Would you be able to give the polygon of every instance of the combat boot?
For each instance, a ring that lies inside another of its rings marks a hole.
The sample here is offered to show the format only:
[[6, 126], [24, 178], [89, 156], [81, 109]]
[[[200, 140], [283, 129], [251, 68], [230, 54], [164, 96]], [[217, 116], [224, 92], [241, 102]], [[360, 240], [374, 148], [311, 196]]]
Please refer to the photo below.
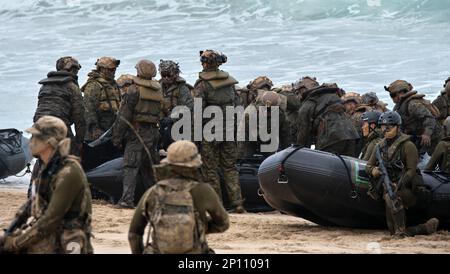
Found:
[[240, 214], [247, 213], [247, 212], [243, 206], [242, 205], [238, 205], [240, 206], [237, 206], [229, 211], [231, 213], [235, 213]]
[[406, 233], [405, 218], [405, 210], [403, 209], [395, 213], [392, 214], [394, 226], [394, 230], [395, 232], [393, 236], [393, 238], [401, 239], [402, 238], [408, 237], [408, 234]]
[[436, 232], [439, 225], [439, 220], [436, 218], [431, 218], [424, 224], [423, 225], [425, 228], [426, 235], [428, 235], [432, 234]]
[[434, 218], [430, 218], [426, 223], [411, 227], [408, 227], [407, 230], [408, 235], [412, 236], [419, 235], [429, 235], [435, 233], [437, 230], [439, 223], [438, 219]]

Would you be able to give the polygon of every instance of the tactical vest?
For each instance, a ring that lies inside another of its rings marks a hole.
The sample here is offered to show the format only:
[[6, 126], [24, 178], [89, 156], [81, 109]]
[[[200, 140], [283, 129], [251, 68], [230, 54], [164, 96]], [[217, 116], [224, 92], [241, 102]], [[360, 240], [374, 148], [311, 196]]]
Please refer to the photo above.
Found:
[[422, 135], [424, 130], [423, 123], [424, 121], [418, 119], [410, 113], [408, 109], [410, 103], [414, 100], [418, 101], [425, 107], [430, 111], [431, 115], [435, 118], [439, 116], [439, 112], [437, 109], [437, 114], [435, 107], [431, 105], [428, 100], [423, 99], [425, 95], [421, 94], [417, 94], [417, 92], [411, 92], [412, 94], [402, 101], [398, 107], [397, 105], [393, 108], [400, 114], [402, 118], [402, 127], [403, 131], [407, 134], [414, 135]]
[[381, 134], [381, 130], [380, 130], [377, 128], [376, 128], [371, 132], [370, 132], [369, 136], [368, 136], [364, 146], [361, 151], [363, 158], [367, 158], [363, 156], [366, 156], [367, 150], [370, 147], [368, 146], [372, 146], [374, 142], [378, 144], [381, 140], [382, 139]]
[[165, 90], [163, 89], [163, 108], [165, 115], [170, 115], [172, 109], [179, 105], [180, 89], [181, 86], [186, 84], [183, 78], [179, 77], [176, 82]]
[[[88, 199], [91, 195], [89, 188], [86, 187], [80, 200], [75, 200], [74, 203], [78, 203], [76, 207], [67, 212], [64, 216], [61, 226], [57, 228], [54, 233], [50, 233], [49, 237], [56, 246], [50, 248], [59, 253], [68, 253], [72, 252], [79, 253], [92, 253], [92, 247], [90, 243], [91, 231], [91, 216], [87, 209]], [[33, 223], [37, 222], [45, 213], [52, 198], [58, 176], [58, 172], [68, 164], [71, 163], [79, 164], [76, 157], [70, 155], [65, 157], [54, 157], [49, 164], [40, 174], [36, 181], [36, 194], [31, 207], [31, 215], [34, 219]], [[79, 246], [69, 246], [74, 243], [78, 243]], [[82, 170], [81, 165], [79, 170]], [[78, 247], [82, 250], [77, 250]]]
[[410, 140], [410, 136], [402, 134], [389, 146], [384, 138], [378, 145], [380, 149], [381, 156], [384, 161], [385, 166], [388, 172], [390, 178], [392, 182], [398, 183], [403, 174], [406, 163], [403, 163], [401, 157], [401, 151], [405, 143]]
[[77, 84], [76, 80], [71, 76], [56, 72], [54, 73], [49, 73], [49, 77], [40, 81], [39, 84], [42, 84], [38, 97], [38, 105], [33, 120], [35, 122], [41, 117], [45, 115], [49, 115], [57, 117], [64, 121], [64, 122], [68, 128], [73, 122], [71, 118], [71, 109], [72, 111], [71, 99], [72, 95], [69, 89], [69, 85], [73, 83]]
[[[202, 248], [205, 242], [205, 232], [197, 210], [195, 208], [193, 199], [190, 192], [198, 183], [194, 181], [189, 181], [181, 179], [167, 179], [157, 183], [154, 189], [154, 209], [145, 208], [144, 212], [147, 218], [150, 222], [152, 243], [147, 242], [148, 253], [171, 254], [203, 253]], [[145, 196], [145, 201], [149, 198]]]
[[199, 82], [203, 81], [207, 82], [211, 89], [207, 93], [204, 99], [203, 105], [204, 107], [211, 106], [220, 106], [224, 111], [226, 106], [234, 106], [235, 102], [236, 94], [234, 85], [238, 83], [238, 82], [226, 72], [219, 70], [213, 71], [206, 71], [198, 73], [200, 79], [196, 81], [195, 87]]
[[120, 105], [121, 96], [120, 95], [120, 89], [115, 81], [112, 83], [100, 77], [98, 73], [96, 73], [88, 79], [87, 83], [82, 88], [83, 93], [87, 84], [92, 82], [96, 82], [101, 85], [102, 89], [101, 90], [98, 107], [97, 111], [101, 113], [108, 112], [106, 113], [111, 113], [115, 114], [118, 110]]
[[163, 98], [163, 94], [161, 89], [161, 85], [155, 80], [146, 80], [138, 77], [134, 77], [133, 81], [137, 88], [139, 92], [139, 100], [137, 104], [134, 109], [134, 115], [133, 122], [146, 123], [150, 123], [154, 124], [158, 123], [160, 116], [162, 108]]

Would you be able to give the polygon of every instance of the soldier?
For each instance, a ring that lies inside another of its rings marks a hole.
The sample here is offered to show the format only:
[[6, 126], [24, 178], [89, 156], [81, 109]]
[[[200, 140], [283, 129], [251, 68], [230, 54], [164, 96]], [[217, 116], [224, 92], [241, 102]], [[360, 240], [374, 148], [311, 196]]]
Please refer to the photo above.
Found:
[[[173, 142], [169, 147], [167, 157], [161, 161], [161, 165], [155, 166], [155, 170], [158, 183], [145, 192], [136, 209], [130, 226], [128, 239], [133, 254], [190, 253], [201, 253], [206, 254], [215, 252], [207, 246], [206, 234], [223, 232], [228, 229], [229, 225], [228, 215], [214, 190], [209, 184], [199, 183], [201, 175], [198, 171], [202, 164], [201, 158], [194, 143], [185, 140]], [[143, 234], [148, 223], [150, 223], [149, 237], [147, 237], [147, 242], [143, 243]], [[151, 236], [152, 242], [148, 242]]]
[[336, 86], [323, 85], [303, 93], [304, 99], [299, 111], [297, 145], [302, 146], [308, 146], [309, 141], [313, 138], [315, 139], [315, 149], [348, 156], [357, 157], [356, 148], [356, 143], [359, 138], [359, 136], [351, 121], [345, 112], [345, 108], [340, 97], [338, 95], [342, 90]]
[[249, 83], [245, 88], [242, 88], [236, 89], [239, 95], [240, 103], [245, 109], [248, 106], [252, 103], [256, 102], [256, 98], [262, 93], [265, 91], [270, 90], [273, 86], [273, 82], [266, 76], [258, 76], [258, 77], [251, 81]]
[[[257, 101], [249, 105], [246, 109], [243, 117], [239, 125], [239, 130], [246, 133], [246, 141], [238, 141], [238, 147], [239, 159], [251, 158], [255, 154], [263, 155], [265, 158], [277, 151], [285, 148], [289, 146], [291, 142], [289, 138], [289, 127], [285, 113], [285, 111], [280, 107], [282, 99], [280, 94], [270, 90], [264, 92]], [[278, 146], [275, 150], [268, 152], [260, 152], [260, 145], [269, 143], [269, 141], [265, 142], [261, 141], [258, 129], [249, 127], [249, 115], [256, 115], [257, 121], [261, 121], [261, 119], [267, 119], [267, 127], [270, 131], [272, 120], [270, 108], [273, 106], [279, 106], [278, 125], [278, 134], [277, 138]], [[261, 117], [258, 109], [260, 106], [267, 107], [267, 115], [262, 117]], [[248, 141], [253, 139], [257, 139], [257, 141]]]
[[[219, 197], [221, 197], [220, 177], [218, 171], [222, 169], [225, 186], [233, 212], [244, 213], [243, 201], [242, 197], [237, 168], [235, 164], [237, 159], [237, 153], [236, 142], [232, 141], [220, 141], [214, 140], [210, 142], [203, 140], [201, 144], [202, 149], [201, 153], [204, 163], [203, 167], [204, 181], [212, 185]], [[227, 106], [235, 106], [239, 104], [239, 99], [235, 90], [235, 86], [238, 82], [225, 71], [219, 70], [219, 66], [226, 62], [227, 58], [225, 55], [213, 50], [207, 50], [205, 51], [200, 51], [200, 60], [202, 64], [203, 71], [199, 73], [199, 78], [196, 82], [194, 87], [194, 97], [202, 98], [203, 102], [203, 108], [210, 106], [216, 106], [220, 107], [225, 115]], [[223, 133], [225, 139], [225, 133], [226, 129], [224, 125]], [[223, 125], [227, 124], [224, 121]]]
[[371, 110], [377, 111], [381, 113], [388, 111], [387, 107], [387, 104], [379, 100], [375, 92], [370, 92], [363, 94], [361, 97], [361, 104], [364, 105], [365, 105], [371, 108]]
[[159, 156], [157, 147], [159, 140], [159, 132], [158, 125], [162, 110], [163, 96], [161, 86], [157, 81], [152, 79], [156, 76], [156, 67], [153, 62], [144, 59], [139, 61], [135, 67], [137, 70], [137, 76], [133, 78], [133, 84], [129, 86], [121, 105], [118, 116], [113, 128], [113, 144], [120, 147], [124, 135], [126, 140], [124, 156], [124, 166], [123, 189], [122, 196], [117, 206], [124, 208], [134, 208], [134, 199], [137, 180], [144, 184], [144, 188], [149, 188], [153, 181], [152, 164], [159, 164]]
[[292, 88], [293, 92], [299, 96], [301, 100], [305, 100], [307, 92], [311, 90], [319, 87], [320, 85], [317, 81], [316, 77], [304, 76], [306, 77], [302, 77], [302, 79], [294, 83]]
[[76, 157], [68, 155], [70, 148], [70, 140], [67, 136], [67, 127], [61, 119], [51, 116], [41, 116], [32, 127], [26, 130], [33, 135], [30, 141], [30, 149], [33, 156], [40, 158], [43, 163], [34, 186], [33, 195], [21, 208], [16, 215], [16, 220], [20, 220], [12, 234], [3, 237], [0, 241], [3, 245], [3, 250], [7, 252], [44, 253], [94, 253], [90, 242], [91, 230], [91, 194], [85, 174]]
[[442, 124], [446, 118], [450, 115], [450, 77], [448, 78], [447, 78], [444, 84], [444, 90], [442, 90], [440, 95], [434, 100], [432, 104], [437, 107], [440, 113], [439, 118], [438, 116], [438, 121]]
[[423, 234], [428, 235], [436, 232], [439, 222], [436, 218], [432, 218], [425, 223], [412, 227], [406, 227], [406, 221], [405, 210], [415, 205], [417, 199], [414, 192], [423, 185], [423, 179], [417, 167], [418, 161], [418, 151], [414, 144], [410, 141], [410, 137], [401, 133], [400, 127], [402, 123], [400, 115], [394, 111], [390, 111], [382, 114], [379, 119], [379, 124], [384, 135], [384, 139], [377, 144], [366, 166], [366, 171], [369, 176], [375, 180], [382, 175], [379, 166], [380, 164], [377, 159], [375, 150], [379, 150], [383, 163], [388, 173], [384, 175], [389, 177], [391, 187], [397, 196], [396, 200], [391, 199], [385, 186], [384, 187], [383, 198], [385, 202], [387, 223], [390, 233], [395, 237], [403, 238], [403, 237]]
[[389, 92], [392, 99], [395, 104], [394, 111], [397, 111], [402, 118], [402, 129], [405, 134], [411, 135], [412, 140], [417, 147], [421, 155], [427, 151], [430, 156], [433, 152], [435, 147], [441, 138], [441, 130], [440, 125], [435, 121], [438, 114], [430, 103], [424, 99], [425, 95], [416, 93], [418, 92], [413, 90], [413, 86], [409, 83], [403, 80], [396, 80], [384, 89]]
[[[293, 84], [288, 85], [284, 85], [279, 88], [271, 89], [286, 98], [286, 106], [285, 113], [287, 124], [289, 131], [289, 138], [290, 142], [296, 140], [297, 132], [297, 121], [298, 111], [300, 107], [301, 103], [301, 99], [297, 92], [293, 91]], [[282, 104], [284, 109], [284, 104]]]
[[122, 74], [116, 81], [118, 86], [120, 90], [121, 98], [123, 97], [125, 93], [127, 93], [128, 88], [133, 82], [133, 76], [129, 74]]
[[[47, 78], [39, 82], [42, 86], [39, 92], [38, 101], [38, 105], [33, 120], [35, 123], [41, 116], [49, 115], [57, 117], [64, 121], [68, 129], [68, 137], [71, 138], [72, 144], [71, 150], [72, 154], [79, 155], [80, 147], [84, 140], [85, 128], [83, 98], [78, 85], [78, 72], [81, 66], [75, 58], [68, 56], [57, 59], [56, 64], [56, 71], [52, 71], [47, 74]], [[76, 136], [71, 129], [71, 124], [74, 124]]]
[[344, 104], [346, 111], [346, 113], [350, 116], [352, 116], [354, 113], [356, 109], [361, 103], [361, 97], [358, 93], [354, 92], [349, 92], [342, 96], [341, 98]]
[[168, 146], [174, 141], [171, 137], [171, 131], [172, 125], [175, 121], [170, 116], [174, 108], [179, 105], [188, 107], [192, 113], [194, 105], [190, 89], [190, 85], [187, 84], [185, 79], [179, 76], [180, 72], [179, 65], [171, 60], [160, 60], [159, 69], [161, 77], [160, 83], [162, 87], [163, 95], [164, 99], [163, 112], [164, 115], [160, 122], [161, 144], [161, 149], [167, 150]]
[[450, 173], [450, 117], [447, 117], [444, 123], [443, 128], [444, 133], [445, 137], [437, 145], [435, 150], [425, 168], [426, 171], [434, 171], [437, 165], [439, 167], [439, 171]]
[[117, 60], [111, 57], [102, 57], [96, 61], [96, 69], [89, 73], [87, 83], [81, 88], [84, 93], [85, 116], [87, 131], [85, 139], [89, 141], [95, 140], [111, 127], [115, 120], [120, 103], [121, 98], [119, 88], [115, 80], [114, 81], [116, 69], [120, 65], [120, 60]]
[[382, 113], [375, 111], [369, 111], [364, 113], [361, 117], [362, 125], [362, 137], [363, 135], [365, 145], [362, 149], [360, 159], [368, 161], [373, 152], [375, 145], [379, 143], [383, 137], [378, 125], [378, 120]]

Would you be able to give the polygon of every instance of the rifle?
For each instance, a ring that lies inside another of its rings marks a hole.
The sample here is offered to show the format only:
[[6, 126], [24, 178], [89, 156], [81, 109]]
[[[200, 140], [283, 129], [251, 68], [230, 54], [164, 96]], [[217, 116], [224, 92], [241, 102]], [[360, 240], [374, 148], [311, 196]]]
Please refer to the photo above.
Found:
[[384, 160], [382, 159], [380, 151], [380, 147], [377, 145], [375, 149], [375, 154], [378, 161], [380, 170], [382, 174], [381, 178], [380, 179], [385, 187], [389, 199], [385, 202], [389, 203], [394, 212], [395, 213], [396, 213], [403, 209], [403, 208], [402, 204], [401, 204], [396, 192], [393, 191], [391, 187], [391, 181], [388, 174], [387, 170], [384, 164]]
[[88, 146], [93, 148], [97, 146], [105, 143], [111, 140], [112, 138], [112, 127], [105, 132], [97, 139], [87, 144]]
[[15, 218], [12, 221], [9, 227], [5, 230], [4, 235], [7, 236], [11, 235], [14, 231], [24, 224], [25, 224], [29, 216], [29, 213], [31, 209], [31, 199], [28, 199], [26, 203], [19, 210], [16, 214]]
[[[22, 225], [26, 223], [28, 218], [30, 214], [29, 215], [31, 208], [31, 199], [28, 199], [26, 203], [22, 206], [16, 214], [14, 219], [12, 221], [8, 228], [4, 230], [4, 234], [3, 237], [12, 235], [16, 229], [20, 228]], [[0, 242], [0, 254], [5, 253], [3, 250], [3, 242]]]

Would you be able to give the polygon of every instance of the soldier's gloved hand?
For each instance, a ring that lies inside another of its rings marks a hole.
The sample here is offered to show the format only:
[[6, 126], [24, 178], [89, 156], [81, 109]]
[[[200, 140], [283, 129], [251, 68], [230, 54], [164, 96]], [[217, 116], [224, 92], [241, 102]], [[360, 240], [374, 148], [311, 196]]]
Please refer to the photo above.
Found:
[[373, 168], [371, 173], [372, 175], [372, 177], [377, 178], [381, 176], [382, 174], [379, 168], [378, 167], [374, 167], [376, 168]]
[[0, 239], [0, 252], [12, 252], [17, 250], [17, 246], [15, 244], [15, 237], [11, 236], [2, 236]]
[[424, 134], [422, 135], [421, 136], [421, 145], [423, 146], [427, 146], [428, 148], [431, 144], [431, 140], [430, 136], [429, 136], [425, 134]]

